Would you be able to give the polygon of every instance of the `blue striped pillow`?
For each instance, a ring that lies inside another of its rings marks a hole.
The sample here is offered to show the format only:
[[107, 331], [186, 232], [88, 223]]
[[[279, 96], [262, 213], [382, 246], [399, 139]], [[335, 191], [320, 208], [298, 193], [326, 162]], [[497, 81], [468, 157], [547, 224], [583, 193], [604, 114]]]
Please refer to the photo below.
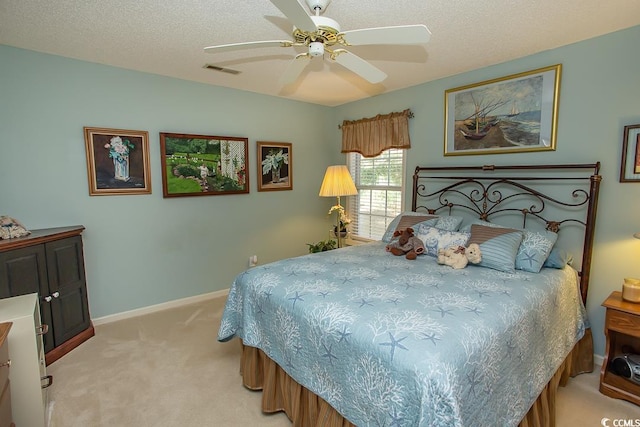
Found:
[[515, 272], [515, 265], [517, 252], [523, 237], [522, 231], [513, 229], [484, 226], [476, 224], [471, 224], [471, 235], [468, 244], [477, 243], [480, 247], [482, 261], [477, 265], [505, 272], [511, 273]]
[[[516, 269], [537, 273], [540, 271], [549, 255], [558, 237], [556, 233], [544, 230], [536, 231], [532, 231], [524, 229], [517, 229], [524, 234], [516, 255], [515, 266]], [[490, 227], [499, 227], [504, 228], [504, 226], [495, 224], [488, 222], [478, 220], [472, 223]], [[470, 224], [462, 228], [463, 230], [470, 231]]]

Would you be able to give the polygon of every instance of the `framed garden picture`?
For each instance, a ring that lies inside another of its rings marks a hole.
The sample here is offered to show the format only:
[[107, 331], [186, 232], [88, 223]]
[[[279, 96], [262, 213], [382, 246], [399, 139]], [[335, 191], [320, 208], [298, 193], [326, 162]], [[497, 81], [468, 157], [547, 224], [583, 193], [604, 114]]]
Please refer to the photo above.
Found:
[[257, 148], [258, 170], [258, 191], [269, 191], [292, 190], [292, 143], [257, 141]]
[[124, 195], [147, 194], [151, 193], [148, 132], [142, 131], [88, 127], [84, 127], [84, 132], [88, 175], [89, 191], [90, 196], [101, 195]]
[[160, 133], [161, 159], [164, 198], [175, 197], [217, 195], [249, 193], [248, 158], [248, 138], [168, 133]]
[[620, 182], [640, 182], [640, 124], [624, 126], [623, 145], [620, 172]]
[[556, 133], [561, 72], [561, 63], [552, 66], [451, 89], [445, 91], [445, 141], [444, 156], [458, 155], [506, 153], [556, 150]]

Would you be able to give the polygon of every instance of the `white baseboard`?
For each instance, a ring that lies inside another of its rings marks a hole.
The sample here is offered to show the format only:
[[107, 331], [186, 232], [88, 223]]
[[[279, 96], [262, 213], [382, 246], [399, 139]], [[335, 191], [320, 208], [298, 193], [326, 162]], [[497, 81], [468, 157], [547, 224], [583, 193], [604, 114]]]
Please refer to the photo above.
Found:
[[229, 289], [222, 290], [171, 301], [163, 303], [132, 310], [114, 314], [92, 319], [93, 325], [95, 326], [135, 317], [172, 308], [178, 307], [219, 297], [227, 295], [229, 291]]
[[600, 355], [594, 354], [594, 364], [598, 366], [598, 371], [602, 365], [604, 358], [604, 357]]

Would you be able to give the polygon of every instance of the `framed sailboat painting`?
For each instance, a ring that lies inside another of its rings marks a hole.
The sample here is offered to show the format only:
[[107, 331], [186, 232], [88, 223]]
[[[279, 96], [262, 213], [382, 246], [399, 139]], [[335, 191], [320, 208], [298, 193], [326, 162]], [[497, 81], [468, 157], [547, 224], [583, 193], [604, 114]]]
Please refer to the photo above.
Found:
[[445, 139], [444, 156], [482, 154], [491, 154], [555, 150], [556, 146], [556, 133], [561, 71], [561, 63], [552, 66], [450, 89], [445, 91]]

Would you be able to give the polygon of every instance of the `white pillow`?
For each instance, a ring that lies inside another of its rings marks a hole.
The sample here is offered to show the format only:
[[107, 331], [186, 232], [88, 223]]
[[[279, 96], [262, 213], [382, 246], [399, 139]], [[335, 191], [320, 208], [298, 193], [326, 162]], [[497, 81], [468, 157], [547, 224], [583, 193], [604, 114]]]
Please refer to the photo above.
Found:
[[420, 224], [414, 229], [414, 234], [424, 243], [425, 249], [425, 254], [436, 257], [439, 249], [445, 248], [451, 246], [466, 246], [470, 237], [470, 233], [464, 232], [448, 231], [426, 225]]

